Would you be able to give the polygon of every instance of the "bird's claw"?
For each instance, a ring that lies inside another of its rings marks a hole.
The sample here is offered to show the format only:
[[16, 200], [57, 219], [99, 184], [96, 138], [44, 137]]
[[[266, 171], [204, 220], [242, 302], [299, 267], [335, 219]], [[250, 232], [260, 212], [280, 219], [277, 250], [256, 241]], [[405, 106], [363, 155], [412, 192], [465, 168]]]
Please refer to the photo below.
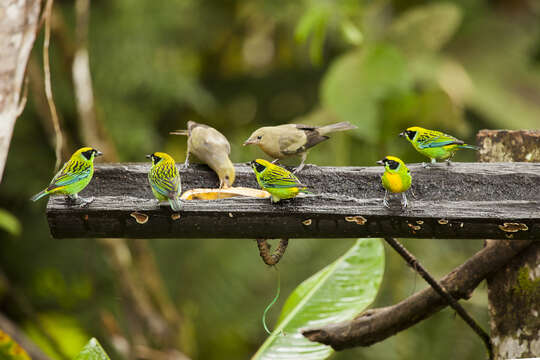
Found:
[[408, 201], [406, 196], [405, 193], [402, 193], [402, 202], [401, 200], [402, 209], [405, 209], [408, 205]]
[[386, 208], [390, 208], [389, 204], [387, 200], [388, 199], [383, 199], [383, 204]]
[[80, 207], [86, 207], [91, 203], [94, 201], [94, 197], [87, 198], [83, 198], [78, 196], [67, 196], [67, 201], [72, 205], [77, 205]]

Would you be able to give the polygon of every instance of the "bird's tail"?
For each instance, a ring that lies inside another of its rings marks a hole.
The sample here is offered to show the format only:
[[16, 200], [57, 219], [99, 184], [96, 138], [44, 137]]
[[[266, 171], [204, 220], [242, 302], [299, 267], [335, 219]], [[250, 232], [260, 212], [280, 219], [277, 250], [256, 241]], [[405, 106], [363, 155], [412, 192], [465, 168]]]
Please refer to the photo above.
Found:
[[318, 130], [319, 134], [323, 136], [329, 133], [341, 131], [356, 129], [358, 127], [348, 122], [340, 122], [338, 123], [332, 124], [320, 127]]
[[171, 131], [170, 134], [176, 135], [180, 135], [189, 136], [189, 131], [187, 130], [174, 130], [176, 131]]
[[180, 211], [181, 209], [181, 200], [178, 198], [174, 198], [176, 199], [169, 199], [169, 202], [173, 211]]
[[479, 150], [481, 149], [477, 146], [466, 144], [461, 144], [463, 145], [459, 145], [459, 148], [470, 149], [475, 150]]
[[42, 190], [42, 191], [36, 194], [29, 199], [32, 201], [36, 201], [44, 197], [44, 196], [48, 195], [48, 192], [46, 190]]

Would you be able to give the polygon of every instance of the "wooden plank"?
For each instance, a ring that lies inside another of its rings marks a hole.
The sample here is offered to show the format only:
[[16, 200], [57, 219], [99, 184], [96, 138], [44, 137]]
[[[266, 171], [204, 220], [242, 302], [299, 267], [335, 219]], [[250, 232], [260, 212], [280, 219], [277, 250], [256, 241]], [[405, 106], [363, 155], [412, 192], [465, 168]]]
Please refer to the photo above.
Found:
[[[409, 194], [409, 208], [402, 210], [399, 203], [399, 196], [392, 197], [389, 210], [382, 205], [383, 189], [380, 183], [381, 167], [326, 167], [308, 166], [299, 175], [300, 180], [311, 187], [312, 195], [271, 204], [269, 199], [226, 199], [214, 201], [186, 201], [177, 220], [168, 206], [160, 206], [153, 197], [147, 179], [150, 163], [134, 164], [97, 164], [94, 179], [81, 196], [95, 196], [95, 201], [86, 208], [72, 207], [61, 197], [51, 197], [47, 207], [47, 217], [53, 237], [202, 238], [342, 238], [386, 236], [428, 238], [495, 238], [534, 239], [540, 236], [540, 163], [454, 163], [449, 167], [442, 163], [429, 169], [417, 164], [410, 165], [416, 199]], [[218, 183], [217, 177], [205, 165], [192, 165], [181, 172], [183, 189], [216, 187]], [[254, 175], [247, 164], [236, 164], [236, 186], [257, 187]], [[146, 224], [138, 224], [131, 215], [134, 211], [149, 216]]]

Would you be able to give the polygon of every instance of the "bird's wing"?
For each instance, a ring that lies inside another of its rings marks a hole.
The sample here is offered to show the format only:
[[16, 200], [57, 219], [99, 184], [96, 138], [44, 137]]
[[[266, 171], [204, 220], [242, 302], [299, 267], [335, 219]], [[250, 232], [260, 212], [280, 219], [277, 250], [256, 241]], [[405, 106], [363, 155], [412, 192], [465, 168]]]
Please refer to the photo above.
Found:
[[283, 188], [302, 187], [306, 187], [305, 185], [301, 184], [298, 178], [291, 173], [279, 168], [274, 169], [267, 169], [263, 176], [261, 176], [261, 180], [266, 188]]
[[304, 146], [306, 142], [306, 139], [303, 131], [299, 131], [293, 128], [292, 130], [287, 130], [283, 132], [283, 133], [279, 135], [279, 151], [285, 155], [291, 155], [296, 154], [305, 150]]
[[151, 183], [152, 187], [159, 193], [164, 196], [168, 198], [176, 198], [180, 184], [180, 177], [169, 178], [159, 177], [155, 177]]
[[47, 192], [57, 188], [67, 186], [82, 180], [90, 176], [92, 170], [90, 164], [80, 161], [70, 161], [65, 164], [59, 172], [55, 175], [47, 189]]
[[296, 125], [297, 129], [302, 130], [306, 137], [306, 142], [298, 152], [304, 151], [330, 138], [320, 134], [317, 127], [298, 124]]
[[417, 141], [419, 149], [434, 148], [441, 147], [455, 144], [460, 145], [464, 143], [464, 142], [450, 135], [438, 132], [427, 132], [420, 135]]

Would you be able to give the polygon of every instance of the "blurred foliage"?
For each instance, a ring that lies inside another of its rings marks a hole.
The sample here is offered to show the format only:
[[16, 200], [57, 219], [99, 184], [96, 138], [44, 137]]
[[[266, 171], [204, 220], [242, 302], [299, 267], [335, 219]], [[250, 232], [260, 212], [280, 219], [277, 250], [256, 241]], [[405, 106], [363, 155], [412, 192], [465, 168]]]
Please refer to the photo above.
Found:
[[[38, 315], [40, 324], [48, 334], [56, 340], [62, 352], [71, 359], [75, 358], [88, 339], [88, 335], [84, 331], [76, 319], [68, 315], [56, 313], [43, 313]], [[38, 328], [32, 319], [25, 324], [24, 329], [28, 335], [47, 355], [54, 359], [59, 358], [59, 355], [44, 336], [40, 328]]]
[[3, 209], [0, 209], [0, 229], [1, 229], [12, 235], [16, 236], [20, 235], [21, 231], [21, 225], [18, 219], [9, 212]]
[[[474, 134], [481, 128], [539, 128], [540, 118], [540, 8], [534, 0], [459, 0], [449, 1], [405, 0], [292, 0], [174, 0], [164, 1], [95, 0], [91, 2], [89, 49], [97, 116], [116, 147], [121, 161], [145, 161], [144, 154], [159, 150], [169, 152], [181, 163], [186, 151], [185, 138], [167, 135], [170, 130], [183, 128], [189, 119], [216, 126], [230, 139], [234, 162], [244, 162], [263, 155], [258, 148], [240, 145], [256, 127], [292, 122], [319, 124], [345, 120], [355, 123], [360, 129], [338, 134], [312, 151], [308, 161], [320, 165], [371, 165], [386, 154], [394, 154], [411, 163], [425, 160], [396, 134], [412, 124], [446, 131], [474, 144]], [[116, 278], [103, 250], [93, 239], [51, 240], [44, 215], [45, 201], [31, 204], [27, 199], [50, 182], [54, 160], [49, 117], [41, 93], [30, 91], [28, 106], [16, 125], [0, 195], [0, 207], [18, 220], [8, 220], [8, 231], [0, 231], [0, 268], [40, 315], [59, 325], [52, 335], [59, 340], [72, 333], [79, 334], [69, 348], [79, 350], [88, 333], [103, 339], [105, 348], [113, 355], [111, 335], [99, 319], [104, 310], [118, 318], [120, 332], [130, 332]], [[156, 239], [150, 242], [167, 288], [183, 319], [185, 346], [182, 350], [195, 359], [249, 358], [266, 339], [259, 317], [272, 295], [275, 274], [261, 264], [253, 241]], [[334, 359], [400, 359], [405, 358], [476, 359], [484, 356], [481, 342], [447, 309], [415, 327], [374, 346], [336, 353]], [[53, 89], [70, 151], [81, 144], [82, 135], [73, 95], [70, 62], [73, 56], [75, 27], [74, 2], [55, 1], [55, 19], [51, 44]], [[297, 285], [352, 247], [352, 240], [294, 239], [280, 265], [284, 294], [291, 293]], [[410, 240], [406, 245], [436, 277], [442, 276], [482, 246], [480, 241]], [[396, 255], [387, 252], [385, 276], [375, 307], [393, 304], [425, 286]], [[23, 325], [33, 322], [8, 290], [0, 292], [0, 310]], [[485, 289], [481, 286], [465, 306], [486, 326], [487, 322]], [[456, 161], [474, 161], [474, 152], [458, 153]], [[40, 63], [41, 44], [36, 44], [33, 61]], [[39, 79], [31, 78], [37, 89], [43, 89]], [[0, 222], [5, 230], [7, 217], [0, 214]]]
[[316, 327], [352, 319], [373, 302], [378, 292], [384, 272], [384, 249], [380, 239], [358, 239], [354, 245], [341, 257], [302, 282], [288, 297], [283, 307], [275, 328], [254, 356], [252, 360], [261, 359], [308, 359], [312, 360], [328, 358], [333, 352], [330, 346], [310, 341], [306, 338], [300, 335], [300, 329]]
[[14, 340], [7, 334], [0, 329], [0, 360], [30, 360], [30, 358], [24, 349]]

